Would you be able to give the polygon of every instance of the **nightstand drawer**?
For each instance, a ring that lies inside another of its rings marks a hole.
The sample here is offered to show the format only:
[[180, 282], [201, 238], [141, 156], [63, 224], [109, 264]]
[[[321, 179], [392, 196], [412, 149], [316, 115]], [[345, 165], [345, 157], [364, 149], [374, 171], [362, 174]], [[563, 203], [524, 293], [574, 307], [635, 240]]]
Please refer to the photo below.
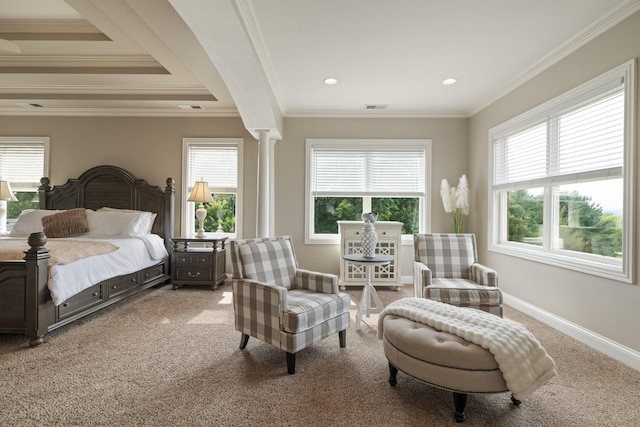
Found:
[[212, 261], [213, 252], [195, 252], [191, 253], [185, 252], [174, 253], [174, 260], [176, 267], [183, 266], [195, 266], [201, 264], [210, 264]]
[[226, 250], [225, 245], [226, 237], [220, 238], [187, 238], [181, 237], [172, 239], [174, 247], [171, 257], [171, 279], [174, 289], [178, 289], [181, 285], [189, 285], [210, 286], [213, 290], [226, 281]]
[[213, 282], [213, 270], [210, 265], [204, 264], [198, 265], [176, 265], [174, 271], [174, 280], [186, 283], [189, 282]]

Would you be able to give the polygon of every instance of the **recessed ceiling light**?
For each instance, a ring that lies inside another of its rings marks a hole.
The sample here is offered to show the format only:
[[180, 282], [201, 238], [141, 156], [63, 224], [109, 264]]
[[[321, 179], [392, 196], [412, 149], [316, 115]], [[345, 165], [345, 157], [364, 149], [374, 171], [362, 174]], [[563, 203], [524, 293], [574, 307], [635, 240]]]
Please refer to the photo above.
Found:
[[447, 85], [451, 85], [457, 82], [457, 79], [453, 78], [448, 78], [444, 80], [443, 79], [442, 84]]
[[324, 81], [325, 84], [330, 85], [334, 85], [338, 83], [337, 79], [333, 78], [326, 78]]

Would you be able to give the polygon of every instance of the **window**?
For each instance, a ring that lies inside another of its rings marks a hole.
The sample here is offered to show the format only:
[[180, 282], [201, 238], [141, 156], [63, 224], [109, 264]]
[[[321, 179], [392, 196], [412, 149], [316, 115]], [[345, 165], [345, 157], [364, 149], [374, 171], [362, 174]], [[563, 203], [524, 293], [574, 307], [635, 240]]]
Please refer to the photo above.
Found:
[[633, 136], [635, 63], [631, 61], [535, 109], [491, 130], [492, 154], [492, 198], [490, 206], [491, 250], [505, 253], [627, 282], [633, 282], [633, 226], [634, 210], [633, 193], [634, 147]]
[[0, 228], [4, 226], [6, 217], [6, 230], [10, 232], [16, 219], [24, 209], [39, 209], [38, 190], [41, 177], [48, 176], [49, 152], [49, 137], [0, 137], [0, 178], [9, 182], [17, 201], [6, 201], [6, 212], [2, 209], [0, 221]]
[[306, 243], [337, 243], [339, 239], [337, 221], [343, 220], [362, 221], [362, 212], [379, 212], [378, 221], [399, 221], [403, 223], [403, 235], [410, 235], [426, 230], [429, 207], [429, 177], [431, 150], [431, 140], [362, 140], [308, 139], [306, 145], [307, 152]]
[[230, 237], [240, 236], [241, 215], [242, 211], [241, 207], [242, 147], [243, 139], [191, 138], [184, 138], [183, 143], [183, 177], [182, 200], [182, 226], [183, 234], [189, 235], [197, 231], [198, 225], [195, 216], [196, 203], [187, 201], [195, 182], [202, 180], [206, 181], [209, 185], [214, 201], [206, 204], [207, 214], [204, 224], [205, 232], [226, 234]]

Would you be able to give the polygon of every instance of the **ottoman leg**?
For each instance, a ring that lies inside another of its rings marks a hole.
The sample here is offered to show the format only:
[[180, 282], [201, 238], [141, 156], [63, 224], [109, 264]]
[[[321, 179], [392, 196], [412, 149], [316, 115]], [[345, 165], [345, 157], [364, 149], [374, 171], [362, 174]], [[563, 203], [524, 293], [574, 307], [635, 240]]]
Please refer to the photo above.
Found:
[[389, 368], [390, 375], [389, 380], [389, 382], [391, 386], [395, 386], [397, 383], [397, 378], [398, 369], [390, 363], [388, 364]]
[[462, 423], [465, 419], [464, 409], [465, 409], [467, 398], [467, 394], [463, 393], [453, 392], [453, 397], [455, 408], [454, 418], [457, 423]]

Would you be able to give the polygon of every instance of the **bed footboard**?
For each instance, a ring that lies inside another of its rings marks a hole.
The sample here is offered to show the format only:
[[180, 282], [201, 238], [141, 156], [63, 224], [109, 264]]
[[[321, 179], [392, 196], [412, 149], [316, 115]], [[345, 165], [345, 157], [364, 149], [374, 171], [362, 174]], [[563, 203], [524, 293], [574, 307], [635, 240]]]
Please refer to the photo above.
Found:
[[29, 345], [37, 345], [43, 342], [43, 337], [47, 333], [49, 324], [53, 323], [55, 319], [55, 308], [51, 302], [47, 286], [49, 251], [45, 248], [46, 240], [44, 233], [32, 233], [28, 240], [29, 248], [25, 253], [24, 260], [6, 261], [0, 263], [0, 332], [7, 333], [22, 333], [30, 339]]

